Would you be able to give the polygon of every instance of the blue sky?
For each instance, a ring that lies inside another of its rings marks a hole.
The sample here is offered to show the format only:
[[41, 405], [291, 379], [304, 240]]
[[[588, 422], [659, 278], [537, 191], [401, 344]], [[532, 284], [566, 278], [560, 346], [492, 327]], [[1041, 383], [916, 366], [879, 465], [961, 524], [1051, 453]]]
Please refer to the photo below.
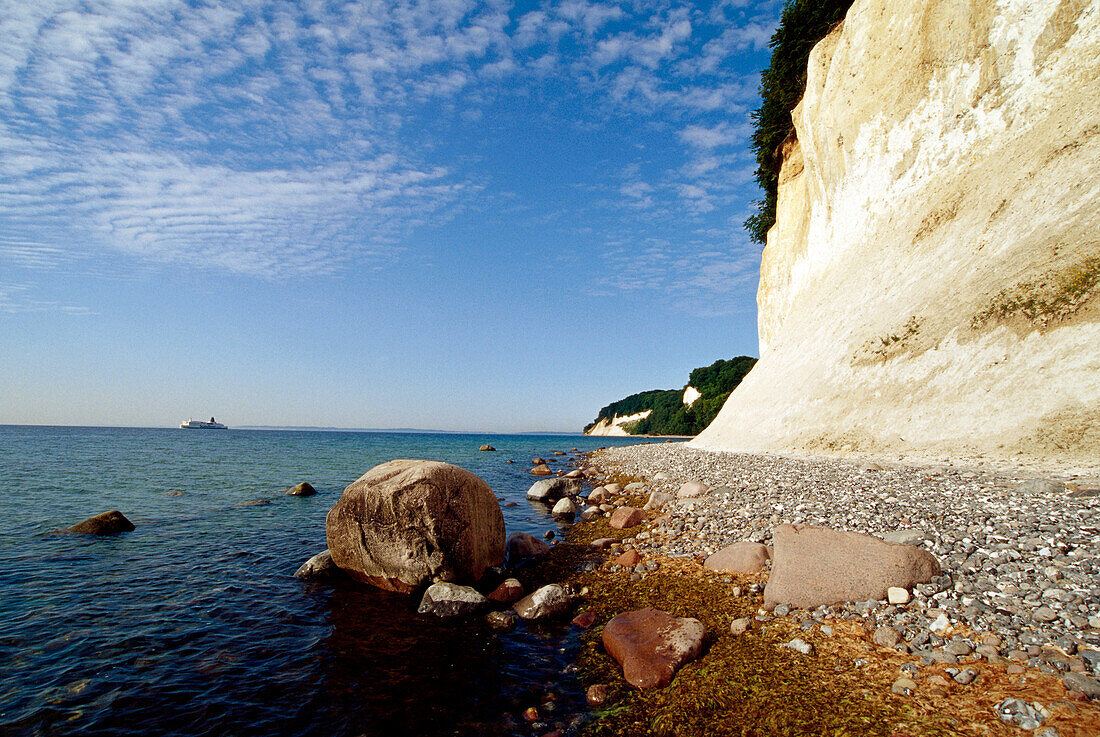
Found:
[[758, 82], [781, 2], [480, 3], [450, 0], [411, 3], [134, 0], [0, 2], [0, 282], [0, 423], [164, 425], [214, 413], [230, 425], [300, 425], [521, 431], [578, 429], [608, 402], [639, 390], [682, 386], [691, 368], [741, 354], [756, 355], [755, 298], [760, 252], [740, 226], [757, 196], [747, 142]]

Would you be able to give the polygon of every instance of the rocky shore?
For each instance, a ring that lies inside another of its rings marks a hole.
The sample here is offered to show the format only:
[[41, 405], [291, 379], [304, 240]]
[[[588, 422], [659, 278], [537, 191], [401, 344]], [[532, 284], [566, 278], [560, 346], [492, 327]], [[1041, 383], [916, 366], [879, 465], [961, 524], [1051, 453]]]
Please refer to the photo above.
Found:
[[[671, 569], [725, 586], [726, 595], [753, 609], [725, 624], [726, 634], [764, 628], [784, 635], [782, 645], [814, 658], [814, 642], [847, 636], [863, 654], [855, 659], [896, 698], [949, 697], [961, 710], [981, 710], [988, 721], [1045, 735], [1100, 734], [1100, 590], [1100, 480], [1083, 468], [1045, 477], [1029, 471], [949, 465], [911, 466], [821, 458], [817, 459], [697, 451], [682, 444], [663, 443], [600, 450], [586, 459], [586, 473], [598, 486], [580, 513], [590, 523], [574, 526], [571, 539], [582, 540], [606, 533], [604, 560], [582, 579], [598, 597], [602, 585], [631, 585], [645, 591], [652, 578]], [[765, 608], [761, 595], [771, 570], [766, 566], [758, 575], [720, 575], [702, 566], [708, 557], [741, 540], [771, 546], [775, 527], [786, 524], [808, 525], [875, 536], [928, 551], [942, 569], [931, 580], [879, 599], [798, 610], [782, 604]], [[615, 532], [615, 519], [625, 507], [648, 508], [643, 524]]]

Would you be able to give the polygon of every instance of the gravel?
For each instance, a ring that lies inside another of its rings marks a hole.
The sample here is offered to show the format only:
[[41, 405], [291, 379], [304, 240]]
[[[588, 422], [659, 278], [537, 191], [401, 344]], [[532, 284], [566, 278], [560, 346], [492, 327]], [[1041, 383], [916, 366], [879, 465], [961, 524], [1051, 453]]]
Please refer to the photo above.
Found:
[[[814, 619], [862, 617], [871, 629], [884, 625], [896, 628], [913, 654], [929, 657], [998, 653], [1001, 657], [1036, 647], [1027, 664], [1059, 671], [1059, 667], [1096, 675], [1100, 660], [1100, 496], [1076, 493], [1100, 485], [1100, 481], [1072, 468], [1057, 478], [1036, 478], [1034, 472], [943, 464], [919, 466], [825, 458], [807, 458], [699, 451], [676, 442], [604, 449], [589, 459], [603, 473], [620, 473], [648, 479], [638, 492], [675, 494], [684, 482], [697, 481], [710, 489], [697, 497], [669, 502], [646, 536], [632, 541], [639, 552], [675, 557], [707, 556], [736, 541], [770, 542], [772, 528], [781, 523], [803, 523], [859, 532], [924, 547], [938, 558], [945, 572], [929, 584], [917, 586], [906, 603], [863, 602], [815, 610]], [[995, 637], [962, 643], [957, 640], [943, 653], [951, 629], [960, 624]], [[1056, 647], [1065, 662], [1052, 665], [1039, 660], [1044, 647]]]

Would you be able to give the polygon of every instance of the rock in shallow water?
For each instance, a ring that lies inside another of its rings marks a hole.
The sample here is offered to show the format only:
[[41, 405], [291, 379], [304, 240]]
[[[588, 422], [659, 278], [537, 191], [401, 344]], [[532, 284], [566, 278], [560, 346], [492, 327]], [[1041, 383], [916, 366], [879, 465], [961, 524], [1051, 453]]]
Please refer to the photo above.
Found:
[[289, 488], [285, 492], [285, 494], [291, 496], [303, 497], [315, 495], [317, 493], [314, 487], [307, 482], [301, 482]]
[[535, 558], [549, 553], [551, 549], [550, 545], [528, 533], [516, 532], [509, 536], [506, 545], [506, 555], [509, 565], [513, 567], [526, 560]]
[[429, 614], [444, 618], [467, 615], [475, 613], [488, 603], [488, 599], [472, 588], [451, 583], [441, 582], [430, 585], [425, 592], [418, 608], [418, 614]]
[[623, 668], [625, 681], [638, 688], [666, 687], [680, 667], [698, 656], [702, 649], [705, 633], [704, 625], [696, 619], [675, 617], [663, 611], [647, 608], [619, 615], [608, 622], [603, 631], [603, 643], [606, 650]]
[[504, 520], [497, 500], [483, 479], [459, 467], [440, 462], [413, 460], [395, 460], [376, 466], [346, 488], [326, 517], [326, 534], [333, 559], [340, 568], [358, 580], [389, 590], [408, 594], [430, 580], [477, 581], [489, 567], [504, 563]]
[[327, 549], [308, 559], [295, 573], [295, 577], [302, 578], [327, 578], [341, 575], [342, 572], [332, 559], [331, 552]]
[[538, 589], [531, 594], [514, 604], [513, 608], [520, 617], [526, 620], [533, 620], [563, 615], [569, 609], [571, 602], [569, 597], [561, 586], [556, 584], [549, 584]]
[[551, 503], [562, 498], [579, 494], [582, 489], [582, 484], [579, 480], [562, 477], [543, 479], [534, 483], [526, 493], [527, 499], [547, 503]]
[[135, 529], [134, 525], [118, 510], [112, 510], [92, 517], [68, 528], [68, 531], [85, 534], [104, 535], [131, 531]]

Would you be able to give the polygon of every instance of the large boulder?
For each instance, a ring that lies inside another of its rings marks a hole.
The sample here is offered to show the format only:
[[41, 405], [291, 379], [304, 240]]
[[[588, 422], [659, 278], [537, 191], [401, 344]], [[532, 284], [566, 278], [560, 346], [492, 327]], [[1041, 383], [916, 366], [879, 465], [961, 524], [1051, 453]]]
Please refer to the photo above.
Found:
[[354, 578], [386, 590], [409, 593], [428, 582], [478, 581], [487, 568], [504, 563], [504, 520], [498, 501], [486, 483], [471, 472], [446, 463], [418, 460], [393, 460], [373, 468], [348, 487], [326, 516], [326, 535], [334, 563]]
[[104, 535], [132, 531], [136, 528], [119, 510], [111, 510], [92, 517], [68, 528], [68, 531], [87, 534]]
[[704, 644], [705, 628], [700, 621], [689, 618], [679, 618], [660, 610], [647, 608], [615, 616], [605, 626], [602, 638], [605, 649], [622, 666], [625, 681], [638, 688], [666, 687], [680, 667], [698, 656]]
[[732, 544], [710, 555], [704, 562], [704, 567], [713, 571], [733, 573], [757, 573], [763, 570], [770, 556], [767, 546], [760, 543], [745, 541]]
[[925, 550], [909, 545], [889, 543], [873, 536], [807, 525], [780, 525], [773, 530], [772, 571], [764, 592], [764, 603], [767, 608], [782, 604], [807, 609], [849, 601], [883, 600], [890, 587], [912, 588], [915, 584], [928, 582], [941, 571], [936, 559]]
[[548, 503], [552, 503], [566, 496], [577, 496], [582, 490], [582, 483], [578, 480], [561, 477], [538, 480], [530, 488], [526, 494], [526, 499]]
[[525, 560], [538, 557], [549, 553], [551, 549], [550, 545], [536, 537], [527, 533], [516, 532], [508, 537], [506, 545], [506, 554], [509, 565], [514, 566]]
[[447, 618], [472, 614], [488, 604], [488, 599], [473, 588], [445, 582], [431, 584], [425, 592], [418, 608], [418, 613], [432, 615], [443, 618]]

